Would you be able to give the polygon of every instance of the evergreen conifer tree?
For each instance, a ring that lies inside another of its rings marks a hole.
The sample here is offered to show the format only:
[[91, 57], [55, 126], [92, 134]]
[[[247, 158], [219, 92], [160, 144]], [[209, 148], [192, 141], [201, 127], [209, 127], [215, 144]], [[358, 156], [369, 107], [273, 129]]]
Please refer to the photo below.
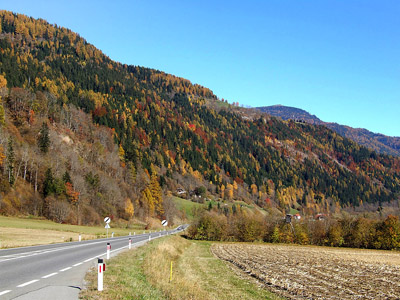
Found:
[[54, 179], [53, 176], [51, 168], [49, 168], [46, 170], [45, 177], [43, 184], [43, 193], [44, 197], [46, 197], [50, 194], [54, 193], [55, 191]]
[[42, 126], [39, 132], [38, 141], [38, 146], [41, 152], [46, 153], [48, 152], [50, 144], [49, 131], [49, 130], [48, 126], [46, 122], [43, 122]]

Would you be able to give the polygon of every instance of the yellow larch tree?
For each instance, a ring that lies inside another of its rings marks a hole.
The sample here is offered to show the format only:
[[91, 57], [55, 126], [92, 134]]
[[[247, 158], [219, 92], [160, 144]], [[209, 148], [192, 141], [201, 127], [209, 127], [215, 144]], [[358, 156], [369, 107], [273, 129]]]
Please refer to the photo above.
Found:
[[132, 218], [134, 214], [134, 207], [132, 202], [131, 199], [127, 198], [126, 197], [125, 204], [125, 213], [130, 217], [128, 218]]
[[160, 216], [163, 215], [164, 211], [163, 207], [162, 190], [159, 183], [158, 177], [156, 173], [157, 172], [153, 172], [151, 176], [150, 183], [150, 187], [155, 209], [156, 214]]

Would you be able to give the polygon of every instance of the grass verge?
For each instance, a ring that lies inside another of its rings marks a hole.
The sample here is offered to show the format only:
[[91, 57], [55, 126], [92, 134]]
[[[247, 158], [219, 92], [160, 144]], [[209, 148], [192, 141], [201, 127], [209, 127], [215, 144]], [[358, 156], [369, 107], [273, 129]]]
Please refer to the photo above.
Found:
[[[251, 282], [240, 278], [231, 270], [225, 262], [218, 259], [210, 251], [211, 242], [189, 241], [177, 236], [157, 240], [137, 249], [120, 254], [109, 262], [104, 275], [104, 291], [97, 292], [97, 275], [96, 270], [89, 272], [86, 279], [89, 283], [88, 288], [80, 294], [81, 299], [166, 299], [172, 300], [183, 299], [201, 300], [210, 299], [230, 300], [235, 299], [281, 299]], [[172, 280], [170, 283], [170, 272], [171, 260], [173, 264], [173, 273]]]
[[[104, 227], [96, 226], [82, 226], [66, 224], [61, 224], [46, 220], [30, 218], [23, 218], [0, 216], [0, 248], [4, 248], [28, 246], [43, 244], [57, 243], [69, 241], [77, 241], [80, 233], [82, 235], [82, 239], [90, 239], [106, 237], [106, 230]], [[126, 235], [130, 232], [143, 233], [143, 225], [132, 224], [131, 228], [113, 228], [109, 230], [109, 236], [111, 236], [111, 232], [115, 232], [115, 236]], [[114, 227], [112, 223], [110, 227]]]

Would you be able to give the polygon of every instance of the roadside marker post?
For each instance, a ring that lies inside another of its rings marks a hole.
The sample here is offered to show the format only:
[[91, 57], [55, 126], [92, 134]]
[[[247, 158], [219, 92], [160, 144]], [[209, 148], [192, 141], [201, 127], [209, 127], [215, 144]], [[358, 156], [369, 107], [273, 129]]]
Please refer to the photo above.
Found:
[[129, 236], [131, 236], [131, 232], [129, 232]]
[[111, 247], [110, 243], [107, 243], [107, 260], [110, 259], [110, 253]]
[[98, 287], [98, 291], [103, 291], [103, 278], [104, 266], [103, 259], [98, 259]]
[[129, 238], [129, 247], [127, 248], [131, 249], [132, 240], [133, 239]]
[[136, 235], [136, 232], [134, 232], [134, 235]]
[[151, 235], [149, 233], [149, 239], [147, 240], [151, 241]]
[[112, 237], [111, 235], [112, 239], [114, 236], [114, 232], [112, 232]]
[[78, 239], [80, 243], [81, 241], [81, 234], [79, 234], [79, 238]]
[[170, 273], [170, 282], [172, 282], [172, 273], [173, 267], [173, 263], [171, 260]]

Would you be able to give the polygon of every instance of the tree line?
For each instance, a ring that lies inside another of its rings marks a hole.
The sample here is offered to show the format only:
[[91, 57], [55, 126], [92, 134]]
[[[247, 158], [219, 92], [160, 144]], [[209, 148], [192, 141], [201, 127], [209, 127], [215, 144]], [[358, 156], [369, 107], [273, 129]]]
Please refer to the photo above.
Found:
[[228, 214], [219, 213], [214, 210], [208, 211], [204, 211], [189, 228], [187, 234], [189, 238], [200, 240], [237, 242], [261, 242], [327, 246], [393, 250], [392, 249], [400, 249], [400, 222], [398, 216], [389, 215], [385, 218], [367, 218], [360, 216], [357, 217], [348, 215], [339, 218], [309, 219], [289, 222], [288, 224], [284, 218], [274, 217], [264, 217], [260, 215], [253, 215], [235, 208], [234, 213]]

